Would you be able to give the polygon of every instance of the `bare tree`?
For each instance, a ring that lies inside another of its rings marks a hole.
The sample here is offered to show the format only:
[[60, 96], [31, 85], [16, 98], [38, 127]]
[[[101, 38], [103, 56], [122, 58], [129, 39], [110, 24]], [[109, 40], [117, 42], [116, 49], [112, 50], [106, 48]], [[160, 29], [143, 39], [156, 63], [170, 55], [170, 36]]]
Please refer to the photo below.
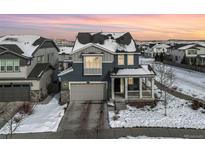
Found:
[[[155, 71], [157, 76], [156, 79], [160, 84], [168, 88], [171, 88], [173, 85], [175, 78], [175, 70], [173, 68], [166, 65], [162, 63], [154, 63], [153, 66], [154, 71]], [[167, 113], [167, 104], [172, 101], [172, 99], [171, 95], [167, 95], [167, 92], [165, 87], [164, 92], [164, 100], [165, 112], [164, 114], [166, 117]], [[162, 96], [162, 89], [161, 91], [161, 98]]]

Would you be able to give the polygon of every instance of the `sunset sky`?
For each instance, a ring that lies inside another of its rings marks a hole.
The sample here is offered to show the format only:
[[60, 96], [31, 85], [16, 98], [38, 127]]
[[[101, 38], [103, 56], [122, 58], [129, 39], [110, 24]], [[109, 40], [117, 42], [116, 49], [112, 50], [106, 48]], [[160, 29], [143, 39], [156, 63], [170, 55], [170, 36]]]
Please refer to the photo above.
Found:
[[155, 40], [178, 39], [205, 39], [205, 15], [50, 15], [5, 15], [1, 14], [0, 17], [0, 35], [13, 34], [37, 34], [45, 37], [54, 38], [63, 38], [69, 40], [73, 40], [78, 32], [89, 32], [93, 31], [116, 32], [131, 32], [134, 38], [140, 40]]

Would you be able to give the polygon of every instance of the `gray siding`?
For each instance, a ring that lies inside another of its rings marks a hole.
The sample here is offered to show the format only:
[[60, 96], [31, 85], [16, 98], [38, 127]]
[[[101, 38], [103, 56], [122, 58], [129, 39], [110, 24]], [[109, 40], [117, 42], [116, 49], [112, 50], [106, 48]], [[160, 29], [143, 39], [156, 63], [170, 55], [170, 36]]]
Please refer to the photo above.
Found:
[[11, 53], [10, 52], [6, 52], [6, 53], [0, 55], [0, 59], [19, 59], [20, 61], [20, 66], [26, 66], [27, 64], [27, 60], [26, 59]]
[[103, 54], [102, 60], [104, 61], [102, 62], [113, 62], [114, 57], [113, 54], [110, 53], [98, 48], [94, 47], [89, 47], [81, 51], [75, 53], [71, 55], [72, 57], [72, 59], [74, 63], [77, 62], [81, 62], [83, 61], [83, 57], [82, 54], [90, 53]]

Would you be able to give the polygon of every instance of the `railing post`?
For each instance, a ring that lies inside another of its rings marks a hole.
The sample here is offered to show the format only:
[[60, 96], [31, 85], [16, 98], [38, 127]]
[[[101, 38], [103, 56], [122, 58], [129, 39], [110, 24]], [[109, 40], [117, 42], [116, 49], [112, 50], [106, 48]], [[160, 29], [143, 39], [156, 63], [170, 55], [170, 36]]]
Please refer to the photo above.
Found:
[[141, 100], [142, 96], [142, 78], [139, 78], [139, 97]]
[[127, 101], [128, 97], [128, 78], [125, 78], [125, 98]]
[[152, 92], [151, 90], [152, 94], [152, 98], [154, 98], [154, 78], [152, 78], [151, 80], [151, 84]]
[[113, 101], [115, 99], [115, 95], [114, 90], [115, 89], [114, 82], [114, 78], [111, 78], [111, 97]]

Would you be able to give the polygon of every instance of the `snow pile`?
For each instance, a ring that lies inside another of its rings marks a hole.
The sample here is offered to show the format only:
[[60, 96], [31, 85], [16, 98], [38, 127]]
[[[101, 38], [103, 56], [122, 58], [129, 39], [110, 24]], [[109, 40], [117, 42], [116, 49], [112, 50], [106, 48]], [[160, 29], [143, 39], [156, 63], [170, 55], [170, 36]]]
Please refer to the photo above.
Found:
[[60, 52], [58, 53], [60, 54], [64, 54], [62, 53], [66, 54], [70, 54], [72, 50], [73, 47], [59, 47]]
[[[53, 132], [57, 131], [58, 126], [64, 114], [64, 106], [61, 106], [58, 104], [59, 100], [59, 94], [58, 94], [54, 96], [48, 104], [40, 104], [35, 107], [34, 111], [35, 112], [30, 115], [26, 116], [20, 123], [19, 128], [18, 126], [14, 133], [20, 133], [39, 132]], [[0, 131], [0, 134], [8, 134], [9, 132], [9, 122], [3, 126]]]
[[[109, 121], [110, 125], [112, 128], [117, 127], [160, 127], [181, 128], [188, 128], [205, 129], [205, 111], [204, 109], [200, 109], [196, 111], [191, 109], [189, 106], [190, 104], [185, 100], [177, 98], [173, 96], [171, 96], [173, 100], [168, 104], [167, 109], [167, 116], [163, 115], [165, 111], [163, 102], [158, 102], [157, 106], [151, 109], [152, 108], [147, 107], [140, 109], [138, 109], [134, 107], [127, 106], [128, 109], [119, 111], [119, 114], [115, 114], [113, 111], [109, 111]], [[115, 120], [113, 119], [117, 119], [113, 117], [119, 117], [117, 118], [119, 119]]]
[[32, 53], [37, 49], [39, 45], [35, 46], [33, 46], [33, 44], [36, 40], [40, 38], [40, 36], [36, 35], [7, 35], [0, 38], [0, 44], [14, 44], [16, 45], [24, 52], [23, 55], [28, 57], [32, 57]]

